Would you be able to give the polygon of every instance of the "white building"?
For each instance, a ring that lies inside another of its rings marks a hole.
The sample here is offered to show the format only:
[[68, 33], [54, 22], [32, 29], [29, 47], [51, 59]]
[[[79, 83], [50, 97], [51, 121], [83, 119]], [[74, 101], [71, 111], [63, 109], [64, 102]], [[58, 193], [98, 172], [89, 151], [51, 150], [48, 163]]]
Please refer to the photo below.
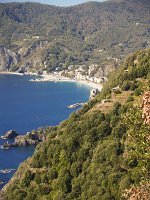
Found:
[[94, 77], [94, 82], [99, 84], [100, 83], [102, 82], [102, 79], [97, 77]]
[[75, 78], [78, 80], [86, 80], [86, 76], [81, 74], [82, 73], [78, 72], [75, 74]]

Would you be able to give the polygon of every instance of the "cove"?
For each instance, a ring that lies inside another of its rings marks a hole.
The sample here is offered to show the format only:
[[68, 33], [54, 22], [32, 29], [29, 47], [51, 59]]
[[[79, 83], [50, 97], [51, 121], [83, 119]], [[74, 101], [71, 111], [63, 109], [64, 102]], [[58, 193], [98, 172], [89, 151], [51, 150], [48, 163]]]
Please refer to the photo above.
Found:
[[[88, 101], [91, 88], [82, 84], [78, 84], [74, 82], [32, 82], [28, 81], [33, 77], [28, 76], [8, 75], [0, 74], [0, 135], [4, 135], [5, 132], [11, 129], [15, 129], [19, 134], [24, 134], [28, 131], [41, 127], [48, 126], [54, 126], [59, 124], [63, 120], [67, 119], [71, 112], [75, 111], [77, 109], [69, 109], [67, 106], [79, 102], [84, 102]], [[17, 169], [20, 163], [26, 159], [33, 154], [35, 147], [21, 147], [13, 148], [8, 150], [0, 149], [0, 170], [7, 169]], [[0, 172], [0, 180], [4, 182], [8, 182], [13, 175], [14, 171], [5, 174]], [[0, 140], [0, 146], [7, 140]], [[0, 188], [1, 188], [5, 185], [1, 183]]]

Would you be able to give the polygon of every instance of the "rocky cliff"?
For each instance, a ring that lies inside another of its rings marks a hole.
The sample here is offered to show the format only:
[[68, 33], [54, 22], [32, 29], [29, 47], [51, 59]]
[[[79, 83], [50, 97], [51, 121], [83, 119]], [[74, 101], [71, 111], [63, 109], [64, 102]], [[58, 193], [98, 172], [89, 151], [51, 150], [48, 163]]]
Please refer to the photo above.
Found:
[[14, 69], [15, 69], [15, 68], [18, 63], [19, 59], [19, 55], [12, 51], [12, 50], [5, 48], [7, 47], [1, 46], [0, 47], [0, 71], [10, 71]]

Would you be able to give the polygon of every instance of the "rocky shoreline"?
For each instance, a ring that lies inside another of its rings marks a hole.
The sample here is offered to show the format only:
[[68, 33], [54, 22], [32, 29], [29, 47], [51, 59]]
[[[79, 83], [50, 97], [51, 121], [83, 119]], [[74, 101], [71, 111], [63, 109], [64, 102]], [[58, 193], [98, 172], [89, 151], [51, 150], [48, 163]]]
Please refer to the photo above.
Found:
[[2, 169], [1, 168], [0, 173], [5, 174], [6, 174], [16, 171], [16, 169]]
[[1, 147], [1, 149], [9, 149], [13, 147], [26, 146], [36, 145], [40, 143], [41, 142], [46, 139], [47, 135], [50, 130], [54, 129], [54, 127], [47, 127], [49, 128], [44, 128], [40, 130], [33, 130], [30, 132], [28, 132], [24, 135], [20, 135], [14, 130], [7, 131], [5, 135], [0, 137], [0, 139], [14, 139], [16, 140], [12, 143], [7, 142], [9, 141], [4, 142], [4, 143]]
[[10, 130], [6, 132], [4, 136], [0, 136], [0, 139], [12, 139], [18, 136], [18, 133], [14, 130]]
[[6, 183], [7, 182], [5, 182], [1, 180], [0, 181], [0, 185], [2, 185]]

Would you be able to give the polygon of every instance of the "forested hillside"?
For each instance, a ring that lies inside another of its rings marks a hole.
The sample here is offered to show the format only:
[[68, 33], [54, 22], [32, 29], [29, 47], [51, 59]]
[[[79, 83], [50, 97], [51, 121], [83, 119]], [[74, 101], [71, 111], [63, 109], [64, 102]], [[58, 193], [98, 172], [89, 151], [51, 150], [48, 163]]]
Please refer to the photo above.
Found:
[[144, 94], [150, 90], [150, 50], [143, 50], [134, 53], [133, 55], [129, 56], [117, 72], [113, 72], [101, 92], [96, 98], [92, 100], [80, 110], [75, 112], [66, 120], [61, 123], [54, 131], [50, 132], [45, 141], [38, 145], [33, 156], [26, 161], [21, 165], [11, 181], [4, 187], [1, 199], [8, 200], [59, 200], [57, 199], [66, 200], [122, 200], [120, 199], [148, 200], [150, 196], [150, 182], [149, 178], [150, 168], [150, 154], [149, 143], [150, 125], [144, 122], [145, 119], [142, 118], [142, 98]]
[[[0, 4], [0, 70], [7, 70], [16, 71], [19, 67], [23, 71], [37, 71], [39, 70], [54, 71], [58, 66], [60, 70], [67, 69], [69, 65], [77, 66], [75, 65], [85, 65], [86, 68], [91, 64], [96, 64], [96, 68], [97, 76], [100, 76], [99, 68], [105, 69], [105, 67], [113, 68], [119, 66], [118, 65], [126, 55], [138, 49], [150, 47], [150, 1], [146, 0], [142, 1], [138, 0], [122, 0], [120, 1], [92, 2], [70, 7], [59, 7], [34, 3], [16, 3]], [[103, 75], [107, 75], [106, 71]]]

